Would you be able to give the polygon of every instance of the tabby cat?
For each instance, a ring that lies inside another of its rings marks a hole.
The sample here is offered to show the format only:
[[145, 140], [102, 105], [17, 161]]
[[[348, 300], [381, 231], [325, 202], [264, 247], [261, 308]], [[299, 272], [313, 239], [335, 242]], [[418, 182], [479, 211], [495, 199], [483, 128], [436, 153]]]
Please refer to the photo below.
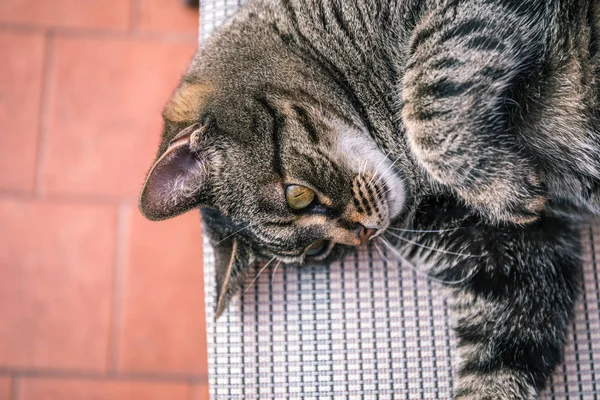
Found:
[[197, 54], [164, 111], [164, 130], [159, 152], [141, 193], [141, 210], [148, 219], [161, 220], [201, 206], [205, 224], [217, 251], [218, 316], [245, 281], [251, 264], [265, 259], [294, 264], [331, 262], [349, 249], [371, 242], [421, 266], [448, 289], [460, 354], [455, 399], [535, 399], [562, 358], [567, 329], [581, 283], [580, 217], [600, 211], [600, 163], [599, 76], [600, 3], [593, 0], [250, 0]]

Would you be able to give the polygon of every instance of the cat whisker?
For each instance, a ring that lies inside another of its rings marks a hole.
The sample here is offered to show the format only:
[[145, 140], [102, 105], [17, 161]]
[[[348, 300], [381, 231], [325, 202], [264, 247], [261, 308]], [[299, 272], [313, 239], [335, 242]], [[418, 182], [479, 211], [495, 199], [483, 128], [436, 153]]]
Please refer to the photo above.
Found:
[[274, 276], [276, 272], [282, 261], [280, 259], [279, 262], [276, 264], [274, 269], [272, 273], [271, 279], [273, 279]]
[[[383, 238], [381, 238], [381, 242], [396, 256], [398, 261], [400, 261], [402, 266], [407, 266], [416, 273], [432, 281], [440, 284], [449, 285], [456, 285], [464, 282], [468, 280], [471, 276], [465, 276], [464, 278], [454, 281], [449, 281], [436, 278], [430, 275], [426, 272], [421, 270], [411, 263], [404, 257], [388, 242]], [[390, 263], [390, 260], [386, 258], [382, 251], [376, 243], [374, 243], [375, 246], [382, 258]]]
[[482, 257], [482, 255], [475, 255], [467, 253], [454, 252], [446, 250], [436, 248], [417, 242], [399, 235], [392, 232], [386, 232], [392, 236], [397, 238], [403, 241], [425, 249], [426, 249], [440, 253], [465, 257]]
[[364, 174], [366, 172], [366, 168], [369, 160], [365, 159], [359, 169], [359, 173], [358, 174], [359, 176]]
[[388, 262], [390, 262], [390, 261], [384, 254], [380, 247], [378, 246], [377, 241], [374, 241], [373, 244], [374, 248], [375, 247], [382, 259]]
[[392, 191], [392, 188], [388, 188], [387, 190], [382, 193], [377, 192], [379, 193], [378, 194], [382, 197], [386, 195]]
[[238, 230], [227, 236], [215, 244], [215, 246], [217, 246], [223, 242], [241, 232], [246, 229], [251, 228], [249, 227], [253, 226], [257, 224], [250, 224], [249, 222], [249, 224], [242, 228], [241, 228]]
[[252, 287], [259, 277], [270, 264], [275, 260], [276, 256], [273, 256], [263, 267], [258, 273], [252, 281], [247, 287], [242, 294], [242, 296], [245, 295], [248, 290]]
[[388, 227], [387, 229], [390, 230], [402, 232], [413, 233], [442, 233], [451, 232], [459, 230], [464, 228], [457, 227], [457, 228], [442, 229], [436, 230], [437, 229], [429, 230], [422, 230], [404, 229], [392, 227]]
[[377, 176], [377, 174], [379, 171], [379, 169], [388, 158], [391, 153], [391, 152], [392, 151], [388, 152], [375, 168], [374, 171], [373, 175], [368, 184], [370, 185]]
[[386, 170], [382, 173], [374, 184], [375, 185], [380, 181], [381, 181], [386, 173], [399, 161], [401, 157], [398, 157]]
[[[425, 277], [426, 279], [430, 279], [434, 281], [438, 281], [436, 279], [425, 272], [420, 270], [415, 266], [398, 253], [394, 252], [397, 258], [396, 262], [397, 261], [401, 261], [401, 266], [406, 266], [408, 267], [419, 275]], [[375, 241], [373, 244], [378, 252], [382, 259], [389, 263], [393, 262], [387, 258], [384, 254], [382, 250]], [[382, 237], [381, 239], [382, 243], [387, 246], [385, 247], [391, 246], [386, 243]]]
[[364, 161], [364, 167], [362, 173], [365, 174], [367, 173], [367, 170], [369, 165], [369, 161], [370, 160], [366, 159]]

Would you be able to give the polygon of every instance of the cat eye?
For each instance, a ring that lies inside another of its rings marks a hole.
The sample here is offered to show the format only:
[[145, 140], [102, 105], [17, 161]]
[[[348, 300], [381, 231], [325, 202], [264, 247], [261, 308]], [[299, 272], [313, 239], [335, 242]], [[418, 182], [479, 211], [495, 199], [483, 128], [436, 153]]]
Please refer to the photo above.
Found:
[[305, 208], [309, 206], [313, 201], [315, 197], [314, 191], [307, 187], [300, 185], [289, 185], [286, 189], [286, 200], [289, 207], [295, 210], [300, 210]]

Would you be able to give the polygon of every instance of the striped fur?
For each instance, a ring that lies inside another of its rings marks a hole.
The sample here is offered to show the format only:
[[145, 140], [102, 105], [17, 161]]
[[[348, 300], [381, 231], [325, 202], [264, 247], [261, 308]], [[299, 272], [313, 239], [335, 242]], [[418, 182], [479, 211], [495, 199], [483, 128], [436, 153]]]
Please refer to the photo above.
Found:
[[[598, 115], [600, 64], [600, 4], [592, 0], [250, 0], [196, 55], [166, 111], [163, 140], [140, 200], [142, 212], [153, 220], [171, 217], [199, 205], [218, 256], [219, 315], [242, 285], [253, 260], [275, 260], [296, 264], [333, 261], [376, 231], [376, 241], [428, 270], [431, 277], [446, 284], [459, 343], [455, 399], [535, 399], [562, 358], [566, 332], [580, 285], [579, 216], [600, 213], [600, 132]], [[314, 190], [317, 200], [304, 210], [291, 210], [284, 201], [287, 184], [301, 184]], [[328, 240], [316, 256], [307, 254], [310, 246]], [[202, 134], [182, 135], [190, 125]], [[163, 195], [164, 188], [178, 188]]]

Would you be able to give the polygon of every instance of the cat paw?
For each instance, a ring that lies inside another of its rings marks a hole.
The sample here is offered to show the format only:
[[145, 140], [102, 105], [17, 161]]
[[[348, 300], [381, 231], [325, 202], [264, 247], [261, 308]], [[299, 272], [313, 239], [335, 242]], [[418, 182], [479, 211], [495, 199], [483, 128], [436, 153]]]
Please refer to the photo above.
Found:
[[469, 205], [481, 214], [492, 221], [498, 223], [506, 222], [516, 224], [523, 225], [535, 222], [540, 216], [545, 206], [547, 198], [547, 190], [539, 173], [533, 172], [516, 171], [512, 167], [502, 174], [497, 174], [487, 179], [482, 179], [476, 187], [457, 190], [458, 194]]

